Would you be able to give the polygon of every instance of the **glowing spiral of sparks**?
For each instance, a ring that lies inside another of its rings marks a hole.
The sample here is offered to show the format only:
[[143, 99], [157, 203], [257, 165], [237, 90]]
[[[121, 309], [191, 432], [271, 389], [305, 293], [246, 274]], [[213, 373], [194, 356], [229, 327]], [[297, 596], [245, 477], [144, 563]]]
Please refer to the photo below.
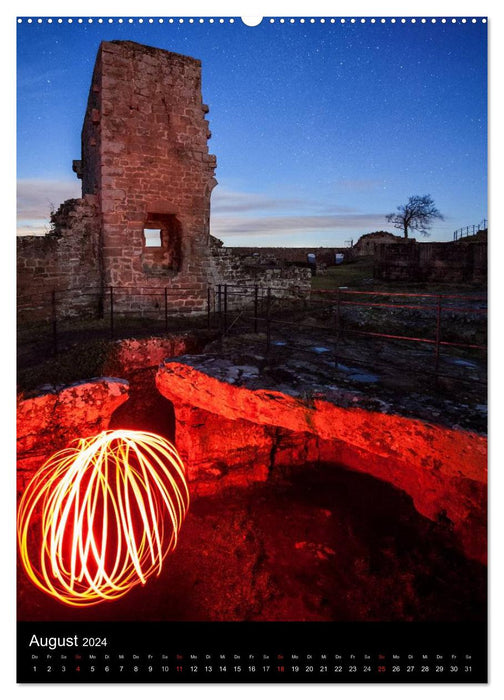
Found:
[[54, 454], [39, 470], [29, 484], [19, 504], [17, 529], [21, 558], [29, 578], [44, 591], [71, 606], [87, 606], [123, 597], [135, 584], [144, 584], [151, 575], [160, 573], [164, 559], [176, 547], [179, 531], [189, 505], [189, 494], [185, 477], [185, 468], [176, 450], [166, 439], [152, 433], [123, 430], [101, 432], [98, 436], [78, 440], [75, 445]]

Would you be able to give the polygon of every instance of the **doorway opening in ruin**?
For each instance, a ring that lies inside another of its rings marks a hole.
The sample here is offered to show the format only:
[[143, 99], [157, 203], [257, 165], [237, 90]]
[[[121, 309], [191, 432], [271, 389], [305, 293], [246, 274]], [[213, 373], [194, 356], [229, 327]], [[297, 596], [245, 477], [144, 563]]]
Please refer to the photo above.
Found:
[[146, 274], [155, 276], [164, 275], [172, 276], [179, 272], [182, 260], [181, 243], [181, 223], [174, 214], [163, 214], [149, 213], [147, 220], [144, 225], [143, 230], [142, 262], [143, 270]]

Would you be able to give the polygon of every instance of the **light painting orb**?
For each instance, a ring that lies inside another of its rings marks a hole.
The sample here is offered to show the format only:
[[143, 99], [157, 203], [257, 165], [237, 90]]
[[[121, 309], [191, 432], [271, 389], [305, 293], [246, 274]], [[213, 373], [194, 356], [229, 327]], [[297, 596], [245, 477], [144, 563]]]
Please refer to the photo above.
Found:
[[81, 439], [49, 458], [34, 476], [23, 495], [18, 510], [17, 533], [22, 562], [31, 581], [46, 593], [71, 606], [87, 606], [120, 598], [136, 585], [145, 584], [148, 578], [161, 572], [164, 559], [176, 546], [179, 532], [189, 505], [189, 495], [184, 466], [175, 448], [165, 439], [152, 433], [127, 430], [104, 431], [95, 437]]

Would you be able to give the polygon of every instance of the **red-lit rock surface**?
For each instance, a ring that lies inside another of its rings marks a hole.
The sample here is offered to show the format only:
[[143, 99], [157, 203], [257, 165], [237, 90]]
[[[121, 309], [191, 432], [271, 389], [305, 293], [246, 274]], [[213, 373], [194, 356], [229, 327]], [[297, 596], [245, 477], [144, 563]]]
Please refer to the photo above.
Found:
[[215, 620], [230, 621], [253, 620], [342, 620], [358, 621], [419, 620], [481, 620], [485, 617], [486, 566], [464, 557], [454, 544], [454, 536], [446, 528], [419, 515], [406, 494], [370, 476], [332, 466], [308, 464], [283, 477], [274, 476], [266, 483], [255, 483], [246, 488], [234, 487], [213, 495], [193, 499], [175, 551], [166, 560], [161, 573], [116, 602], [83, 609], [69, 608], [37, 590], [20, 571], [19, 617], [26, 620]]
[[72, 440], [101, 432], [107, 429], [113, 412], [128, 398], [129, 383], [121, 379], [105, 377], [78, 383], [59, 389], [55, 389], [31, 398], [19, 398], [17, 408], [17, 461], [18, 489], [22, 490], [26, 481], [30, 479], [36, 469], [52, 454], [68, 445]]
[[189, 357], [182, 361], [166, 361], [158, 372], [156, 380], [159, 390], [175, 407], [177, 448], [189, 466], [189, 475], [196, 493], [213, 493], [223, 486], [265, 480], [278, 463], [303, 464], [310, 461], [337, 463], [384, 480], [411, 496], [418, 512], [432, 520], [443, 522], [455, 532], [466, 555], [484, 562], [486, 557], [486, 437], [467, 431], [450, 429], [424, 421], [338, 404], [337, 392], [333, 392], [324, 399], [311, 397], [307, 400], [270, 389], [260, 389], [260, 372], [253, 366], [237, 366], [222, 359]]
[[[275, 405], [296, 406], [295, 415], [307, 415], [329, 403], [346, 417], [366, 417], [376, 434], [379, 418], [409, 420], [391, 409], [383, 389], [378, 400], [376, 390], [338, 389], [320, 362], [321, 380], [305, 377], [294, 393], [294, 381], [287, 385], [287, 362], [282, 358], [283, 383], [266, 380], [265, 367], [259, 362], [214, 360], [230, 385], [252, 392], [263, 385], [254, 420], [249, 413], [235, 419], [234, 403], [225, 406], [226, 418], [205, 381], [203, 400], [171, 394], [173, 403], [155, 389], [156, 368], [141, 368], [158, 362], [158, 352], [192, 351], [189, 347], [167, 338], [166, 342], [126, 341], [112, 367], [129, 380], [129, 400], [118, 405], [110, 419], [111, 404], [104, 400], [99, 416], [110, 418], [108, 426], [151, 429], [175, 441], [179, 450], [192, 457], [188, 462], [192, 503], [175, 552], [167, 559], [160, 576], [116, 602], [81, 610], [66, 607], [36, 589], [20, 569], [18, 591], [19, 620], [430, 620], [485, 619], [486, 567], [461, 552], [461, 537], [465, 552], [478, 558], [483, 549], [485, 485], [434, 465], [432, 451], [426, 468], [433, 519], [424, 518], [414, 507], [407, 488], [419, 498], [422, 466], [400, 458], [400, 444], [395, 437], [395, 450], [385, 457], [370, 437], [356, 445], [347, 421], [337, 429], [344, 439], [320, 438], [308, 420], [303, 431], [267, 422], [277, 413], [272, 410], [263, 424], [257, 418], [272, 393]], [[73, 399], [92, 403], [76, 412], [71, 400], [42, 412], [37, 427], [28, 432], [21, 431], [21, 469], [41, 456], [32, 451], [42, 444], [35, 435], [44, 435], [44, 449], [53, 452], [82, 430], [75, 417], [89, 417], [93, 433], [107, 426], [93, 423], [93, 392]], [[444, 413], [445, 427], [413, 419], [408, 446], [418, 431], [425, 440], [431, 428], [439, 446], [442, 436], [468, 432], [446, 427], [459, 419]], [[191, 388], [188, 375], [172, 373], [163, 380], [165, 394], [170, 385]], [[205, 365], [209, 357], [204, 355], [164, 364], [173, 368]], [[454, 528], [456, 506], [469, 512], [474, 526]], [[20, 407], [20, 415], [32, 420], [43, 402]], [[453, 520], [436, 516], [436, 507], [444, 507], [443, 499], [448, 499]], [[398, 478], [397, 469], [404, 470], [399, 486], [390, 485]], [[74, 387], [66, 387], [60, 394], [71, 397]], [[328, 420], [322, 422], [325, 432], [333, 427]], [[475, 444], [485, 444], [481, 435], [475, 435]], [[474, 489], [464, 495], [464, 484]], [[287, 421], [288, 410], [278, 412]], [[421, 410], [426, 414], [427, 398]]]
[[103, 369], [106, 374], [130, 377], [136, 371], [158, 366], [166, 358], [200, 351], [207, 341], [214, 338], [215, 333], [201, 331], [197, 333], [191, 332], [172, 334], [159, 337], [135, 338], [118, 340], [113, 343]]
[[203, 330], [197, 333], [180, 333], [157, 337], [118, 340], [110, 344], [102, 370], [105, 376], [64, 386], [47, 385], [30, 393], [34, 395], [27, 397], [22, 394], [18, 397], [17, 414], [18, 485], [21, 490], [37, 468], [54, 452], [65, 447], [73, 440], [84, 436], [97, 434], [103, 430], [118, 427], [151, 430], [173, 440], [173, 407], [156, 391], [153, 374], [163, 358], [199, 351], [212, 335]]

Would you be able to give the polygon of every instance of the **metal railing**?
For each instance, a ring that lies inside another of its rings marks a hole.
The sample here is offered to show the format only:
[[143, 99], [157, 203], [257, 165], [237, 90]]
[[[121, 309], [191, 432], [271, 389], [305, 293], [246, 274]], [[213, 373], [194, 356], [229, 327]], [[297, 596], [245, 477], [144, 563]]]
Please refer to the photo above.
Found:
[[454, 231], [453, 236], [454, 241], [460, 240], [460, 238], [474, 235], [480, 231], [486, 230], [488, 225], [488, 220], [484, 219], [477, 225], [472, 225], [461, 228]]
[[[113, 339], [196, 329], [211, 329], [221, 336], [255, 334], [267, 354], [271, 352], [275, 334], [283, 333], [286, 340], [281, 343], [294, 348], [298, 334], [318, 335], [331, 341], [335, 365], [345, 358], [344, 347], [349, 339], [381, 340], [393, 343], [414, 344], [431, 350], [432, 374], [439, 378], [441, 354], [450, 351], [470, 352], [486, 358], [486, 332], [487, 298], [480, 294], [470, 295], [369, 291], [340, 288], [313, 290], [308, 297], [295, 289], [289, 291], [256, 285], [223, 284], [209, 287], [199, 295], [196, 311], [189, 305], [188, 296], [194, 292], [191, 288], [109, 287], [104, 290], [98, 289], [54, 291], [48, 295], [29, 300], [18, 298], [18, 311], [23, 319], [36, 308], [43, 318], [18, 323], [18, 363], [22, 366], [56, 355], [71, 344], [97, 339]], [[75, 316], [67, 316], [69, 300], [75, 302]], [[471, 321], [464, 324], [464, 334], [458, 329], [459, 321], [465, 317]]]
[[18, 366], [23, 366], [56, 355], [65, 348], [79, 342], [94, 340], [106, 340], [166, 333], [172, 330], [188, 330], [192, 328], [209, 328], [211, 323], [210, 314], [210, 289], [201, 290], [195, 299], [193, 287], [128, 287], [110, 286], [105, 288], [72, 289], [56, 290], [37, 296], [18, 296], [17, 305], [18, 320], [17, 329]]
[[[345, 289], [326, 289], [312, 290], [310, 297], [302, 302], [298, 299], [275, 296], [275, 289], [239, 288], [229, 285], [222, 285], [218, 292], [219, 298], [218, 308], [219, 328], [222, 334], [260, 332], [264, 335], [265, 350], [267, 354], [271, 351], [273, 334], [282, 329], [287, 340], [281, 344], [296, 348], [296, 335], [305, 331], [317, 334], [323, 334], [332, 341], [332, 352], [335, 366], [343, 360], [353, 358], [345, 357], [342, 347], [348, 339], [364, 338], [410, 344], [415, 343], [426, 348], [431, 348], [432, 369], [427, 372], [437, 379], [443, 376], [454, 380], [466, 381], [464, 377], [444, 374], [440, 370], [440, 363], [443, 352], [460, 350], [474, 353], [485, 360], [487, 348], [486, 340], [487, 300], [486, 295], [464, 295], [446, 294], [366, 291]], [[394, 314], [393, 325], [399, 325], [397, 316], [404, 312], [417, 317], [406, 321], [406, 326], [424, 333], [384, 331], [383, 322], [373, 329], [376, 318], [367, 319], [363, 328], [351, 317], [360, 311], [371, 312], [389, 311]], [[473, 339], [469, 342], [463, 334], [457, 333], [457, 319], [465, 315], [472, 318], [474, 325]], [[234, 297], [239, 294], [242, 300], [248, 296], [250, 302], [248, 315], [242, 308], [238, 313], [231, 310]], [[306, 322], [304, 318], [315, 310], [321, 312], [326, 311], [327, 323], [323, 325]], [[287, 309], [292, 320], [285, 318]], [[372, 362], [380, 364], [375, 357]]]

